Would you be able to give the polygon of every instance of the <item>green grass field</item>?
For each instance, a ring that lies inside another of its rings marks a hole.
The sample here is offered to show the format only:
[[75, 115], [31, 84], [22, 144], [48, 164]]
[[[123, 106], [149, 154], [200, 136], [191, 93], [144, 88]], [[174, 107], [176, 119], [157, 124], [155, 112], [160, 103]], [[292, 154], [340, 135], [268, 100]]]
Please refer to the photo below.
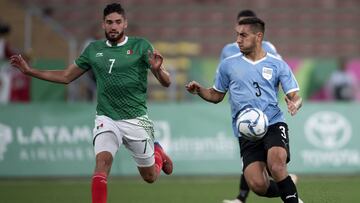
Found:
[[[108, 188], [108, 203], [212, 203], [221, 203], [224, 198], [230, 198], [235, 196], [238, 188], [238, 177], [162, 177], [159, 181], [151, 185], [143, 182], [137, 178], [110, 178]], [[68, 179], [26, 180], [0, 180], [0, 203], [87, 203], [91, 202], [90, 195], [90, 177], [89, 180], [81, 179], [72, 180]], [[341, 176], [325, 177], [301, 176], [298, 185], [298, 189], [302, 199], [306, 203], [353, 203], [360, 202], [360, 176]], [[270, 199], [257, 197], [255, 194], [251, 193], [247, 203], [278, 203], [282, 201], [278, 198]]]

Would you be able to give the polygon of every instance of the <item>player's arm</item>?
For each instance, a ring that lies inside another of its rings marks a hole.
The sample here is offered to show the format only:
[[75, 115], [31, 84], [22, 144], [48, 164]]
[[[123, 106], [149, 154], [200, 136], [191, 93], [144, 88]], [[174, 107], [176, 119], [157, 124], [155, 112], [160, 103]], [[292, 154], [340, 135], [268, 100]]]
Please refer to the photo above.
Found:
[[198, 95], [203, 99], [209, 102], [216, 103], [218, 103], [222, 101], [225, 95], [226, 94], [218, 91], [217, 91], [213, 88], [205, 88], [195, 81], [193, 81], [191, 82], [185, 86], [187, 90], [188, 91], [193, 94], [197, 94]]
[[10, 64], [17, 68], [23, 73], [30, 76], [35, 77], [39, 79], [45, 80], [57, 83], [67, 84], [74, 80], [84, 73], [86, 71], [81, 69], [74, 64], [69, 65], [66, 69], [60, 70], [38, 70], [31, 67], [28, 64], [21, 56], [22, 55], [14, 55], [10, 57]]
[[155, 76], [162, 86], [167, 87], [169, 87], [171, 83], [170, 79], [170, 75], [168, 71], [164, 68], [162, 64], [163, 62], [163, 58], [161, 54], [156, 50], [155, 49], [153, 53], [149, 52], [149, 62], [151, 66], [151, 70], [154, 76]]
[[293, 117], [301, 107], [302, 105], [302, 98], [299, 96], [298, 91], [293, 91], [295, 92], [291, 92], [286, 95], [285, 100], [287, 104], [288, 111]]

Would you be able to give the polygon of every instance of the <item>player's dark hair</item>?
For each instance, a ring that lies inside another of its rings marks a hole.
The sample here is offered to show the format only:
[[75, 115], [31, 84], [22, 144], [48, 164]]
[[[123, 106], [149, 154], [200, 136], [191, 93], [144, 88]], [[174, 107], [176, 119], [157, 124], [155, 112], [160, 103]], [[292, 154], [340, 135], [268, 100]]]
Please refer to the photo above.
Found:
[[116, 3], [111, 3], [113, 4], [109, 4], [104, 8], [103, 15], [104, 20], [106, 16], [110, 14], [115, 12], [125, 17], [125, 11], [121, 5], [122, 4]]
[[251, 17], [253, 18], [246, 18], [238, 22], [238, 25], [251, 25], [252, 31], [256, 33], [259, 32], [260, 32], [264, 33], [265, 31], [265, 25], [264, 21], [263, 21], [260, 19], [256, 17]]
[[243, 10], [239, 12], [237, 16], [237, 20], [238, 20], [242, 17], [257, 17], [254, 11], [250, 10]]

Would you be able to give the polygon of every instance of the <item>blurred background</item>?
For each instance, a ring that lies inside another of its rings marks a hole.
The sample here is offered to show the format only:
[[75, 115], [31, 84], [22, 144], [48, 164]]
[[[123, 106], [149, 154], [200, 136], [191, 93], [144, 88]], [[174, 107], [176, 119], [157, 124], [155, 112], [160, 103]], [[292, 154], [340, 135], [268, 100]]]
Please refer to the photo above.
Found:
[[[304, 106], [296, 117], [287, 116], [290, 132], [292, 160], [289, 165], [290, 171], [302, 175], [306, 181], [299, 187], [309, 196], [303, 199], [319, 202], [353, 202], [360, 199], [354, 191], [348, 200], [343, 193], [329, 192], [331, 188], [323, 189], [323, 182], [343, 176], [335, 181], [344, 181], [343, 187], [353, 188], [349, 182], [360, 179], [360, 129], [358, 117], [360, 113], [360, 52], [360, 0], [300, 0], [296, 1], [278, 0], [123, 0], [119, 1], [126, 10], [129, 24], [126, 35], [146, 37], [165, 57], [165, 65], [171, 75], [173, 82], [169, 89], [162, 88], [153, 76], [149, 73], [148, 105], [149, 115], [155, 124], [157, 137], [172, 157], [176, 165], [174, 177], [201, 176], [229, 177], [225, 184], [228, 189], [205, 202], [220, 202], [222, 197], [236, 195], [241, 167], [237, 139], [232, 135], [229, 106], [226, 101], [216, 105], [206, 103], [186, 92], [184, 85], [194, 79], [207, 86], [212, 86], [221, 51], [224, 46], [235, 41], [234, 26], [238, 12], [244, 9], [252, 9], [266, 24], [265, 40], [272, 42], [279, 53], [292, 69], [300, 85]], [[90, 177], [94, 166], [94, 157], [91, 144], [96, 102], [96, 84], [91, 71], [67, 86], [49, 83], [25, 76], [9, 65], [8, 60], [12, 54], [21, 54], [35, 67], [41, 69], [60, 69], [72, 63], [90, 41], [105, 37], [101, 27], [103, 7], [113, 1], [95, 0], [0, 0], [0, 188], [8, 188], [9, 192], [0, 191], [0, 196], [16, 193], [9, 186], [19, 187], [19, 179], [37, 179], [80, 177]], [[121, 148], [112, 170], [114, 177], [138, 177], [135, 164], [125, 150]], [[89, 202], [89, 194], [81, 199], [74, 202]], [[282, 110], [286, 111], [281, 94], [279, 95]], [[131, 197], [125, 202], [144, 202]], [[310, 193], [317, 190], [322, 195], [318, 198]], [[54, 203], [57, 199], [57, 193], [50, 193]], [[199, 202], [190, 198], [184, 202]], [[6, 198], [4, 202], [17, 202]], [[169, 183], [179, 183], [171, 179]], [[334, 195], [327, 200], [326, 195]], [[39, 198], [33, 202], [42, 202]]]

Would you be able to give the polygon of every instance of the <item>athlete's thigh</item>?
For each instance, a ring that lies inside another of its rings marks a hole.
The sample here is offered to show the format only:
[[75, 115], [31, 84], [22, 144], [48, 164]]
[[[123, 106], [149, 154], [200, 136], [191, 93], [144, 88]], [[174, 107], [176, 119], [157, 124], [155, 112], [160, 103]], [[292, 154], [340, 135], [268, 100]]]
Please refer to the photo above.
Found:
[[[290, 149], [289, 142], [288, 127], [286, 123], [280, 122], [279, 123], [275, 123], [274, 125], [269, 126], [268, 132], [264, 138], [264, 141], [265, 147], [268, 152], [268, 153], [273, 151], [277, 154], [273, 153], [274, 157], [275, 156], [280, 153], [281, 156], [285, 156], [286, 163], [290, 162]], [[275, 149], [279, 147], [284, 149], [285, 150], [279, 149], [275, 150], [271, 150], [269, 149], [274, 148]], [[268, 156], [271, 156], [271, 154], [268, 154]]]
[[129, 150], [133, 157], [138, 167], [148, 167], [152, 166], [155, 162], [154, 155], [154, 134], [153, 123], [146, 117], [139, 117], [135, 119], [123, 120], [119, 126], [121, 130], [124, 135], [122, 140], [125, 147]]
[[245, 168], [244, 173], [245, 178], [250, 188], [258, 190], [264, 190], [268, 187], [269, 183], [269, 178], [266, 167], [266, 163], [261, 161], [256, 161], [251, 163]]
[[122, 143], [122, 137], [119, 131], [116, 127], [115, 121], [105, 116], [96, 116], [95, 122], [95, 126], [93, 132], [93, 143], [95, 154], [96, 155], [101, 152], [105, 151], [110, 152], [113, 157], [114, 157], [119, 148]]
[[114, 158], [118, 150], [120, 145], [118, 140], [116, 136], [113, 132], [109, 131], [107, 131], [97, 135], [95, 140], [94, 138], [94, 143], [93, 143], [95, 155], [97, 155], [102, 152], [107, 152], [111, 153], [112, 157]]
[[242, 137], [239, 138], [240, 146], [240, 150], [242, 158], [243, 164], [243, 171], [247, 170], [246, 169], [251, 163], [256, 162], [261, 162], [266, 163], [267, 156], [266, 155], [266, 151], [264, 147], [263, 142], [262, 140], [254, 141], [250, 141]]

